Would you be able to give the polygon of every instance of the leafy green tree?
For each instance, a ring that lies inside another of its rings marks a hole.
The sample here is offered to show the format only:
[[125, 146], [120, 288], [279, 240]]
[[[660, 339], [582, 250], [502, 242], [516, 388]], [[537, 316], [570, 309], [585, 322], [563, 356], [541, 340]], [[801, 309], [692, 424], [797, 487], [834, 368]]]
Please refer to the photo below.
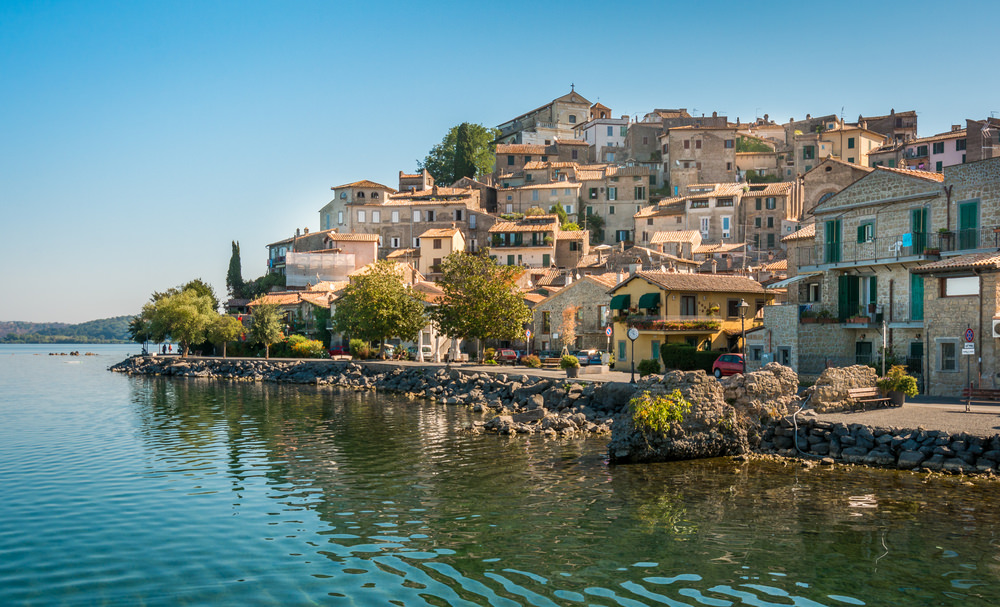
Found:
[[210, 295], [195, 288], [185, 288], [184, 290], [164, 296], [144, 307], [143, 314], [149, 314], [150, 322], [149, 334], [156, 337], [169, 337], [179, 343], [182, 349], [182, 356], [187, 357], [191, 345], [201, 343], [205, 340], [208, 328], [219, 314], [214, 307], [215, 302]]
[[286, 288], [286, 276], [276, 273], [269, 273], [257, 278], [244, 283], [243, 296], [248, 299], [256, 299], [269, 292], [274, 287]]
[[549, 211], [550, 214], [554, 214], [558, 216], [560, 224], [564, 224], [568, 222], [568, 215], [561, 203], [558, 202], [550, 208]]
[[494, 140], [501, 134], [498, 129], [485, 127], [479, 124], [464, 123], [451, 128], [440, 143], [434, 145], [423, 161], [418, 161], [418, 169], [427, 169], [438, 184], [449, 185], [460, 179], [463, 175], [456, 174], [456, 166], [459, 128], [464, 125], [468, 134], [468, 144], [463, 143], [463, 159], [472, 158], [472, 175], [491, 173], [495, 162], [495, 147]]
[[396, 337], [405, 340], [415, 340], [426, 323], [423, 304], [418, 293], [404, 283], [396, 263], [388, 260], [380, 260], [374, 264], [368, 272], [356, 278], [346, 287], [342, 296], [338, 299], [332, 316], [334, 325], [338, 331], [369, 342], [376, 341], [383, 345], [387, 338]]
[[226, 283], [227, 289], [231, 298], [243, 298], [245, 284], [242, 276], [240, 246], [237, 241], [232, 241], [232, 252], [226, 279]]
[[603, 242], [604, 234], [605, 220], [601, 216], [581, 211], [578, 215], [578, 222], [582, 222], [583, 228], [590, 231], [590, 244], [598, 244]]
[[735, 148], [737, 153], [752, 152], [774, 152], [774, 147], [768, 145], [762, 141], [756, 138], [738, 136], [736, 141]]
[[249, 333], [251, 340], [265, 346], [265, 357], [269, 358], [270, 346], [283, 339], [284, 313], [277, 304], [261, 303], [253, 307]]
[[331, 334], [328, 328], [328, 323], [331, 319], [331, 311], [329, 307], [317, 307], [314, 311], [314, 326], [316, 339], [325, 345], [329, 345], [331, 341]]
[[465, 177], [475, 178], [477, 169], [475, 162], [476, 151], [469, 123], [463, 123], [459, 125], [456, 136], [456, 146], [454, 175], [456, 181]]
[[194, 290], [197, 294], [209, 297], [211, 301], [213, 310], [218, 311], [220, 307], [220, 303], [216, 295], [213, 287], [201, 279], [196, 278], [181, 286], [171, 288], [163, 292], [154, 292], [151, 298], [152, 301], [157, 301], [164, 297], [177, 294], [187, 290]]
[[522, 326], [532, 319], [531, 311], [524, 302], [515, 281], [521, 270], [515, 266], [498, 265], [488, 254], [487, 248], [476, 253], [456, 252], [446, 257], [441, 264], [442, 276], [438, 283], [444, 292], [444, 300], [430, 311], [430, 317], [443, 334], [450, 338], [462, 338], [512, 340], [521, 335]]
[[223, 348], [223, 358], [225, 358], [228, 342], [237, 340], [243, 334], [244, 328], [241, 322], [235, 317], [228, 315], [218, 315], [208, 328], [208, 339], [215, 344], [221, 344]]

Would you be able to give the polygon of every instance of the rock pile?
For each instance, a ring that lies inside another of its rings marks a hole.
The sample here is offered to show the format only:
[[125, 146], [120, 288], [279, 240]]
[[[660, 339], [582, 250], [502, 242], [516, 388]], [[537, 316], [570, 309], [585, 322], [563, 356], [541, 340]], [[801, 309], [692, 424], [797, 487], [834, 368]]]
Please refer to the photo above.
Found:
[[841, 411], [848, 408], [848, 390], [852, 388], [861, 388], [872, 387], [876, 385], [877, 375], [874, 369], [865, 365], [854, 365], [854, 366], [838, 368], [834, 367], [825, 369], [814, 385], [807, 389], [805, 396], [809, 403], [810, 407], [820, 413], [828, 413]]
[[761, 451], [773, 451], [780, 455], [795, 456], [802, 452], [824, 458], [825, 463], [831, 464], [838, 460], [846, 463], [911, 470], [941, 471], [955, 473], [996, 473], [1000, 460], [1000, 436], [982, 437], [918, 429], [873, 428], [860, 424], [835, 423], [799, 417], [797, 426], [790, 417], [770, 425], [760, 445]]
[[667, 433], [653, 434], [637, 429], [627, 409], [615, 416], [608, 451], [611, 461], [618, 463], [665, 461], [713, 457], [746, 453], [758, 445], [769, 423], [786, 415], [799, 404], [797, 375], [790, 369], [772, 362], [759, 371], [725, 379], [721, 382], [701, 371], [686, 372], [674, 371], [664, 374], [663, 380], [647, 388], [651, 395], [663, 395], [678, 390], [691, 407], [681, 423], [673, 424]]
[[367, 365], [350, 362], [316, 361], [297, 361], [293, 362], [237, 359], [160, 359], [153, 357], [133, 357], [111, 367], [112, 371], [133, 374], [213, 378], [235, 381], [260, 381], [338, 386], [358, 390], [383, 390], [455, 405], [468, 406], [487, 415], [487, 420], [474, 422], [468, 429], [473, 432], [490, 432], [502, 434], [543, 434], [549, 436], [572, 436], [584, 434], [606, 435], [610, 433], [612, 415], [624, 407], [636, 389], [636, 385], [615, 383], [597, 384], [575, 384], [517, 374], [466, 373], [459, 369]]

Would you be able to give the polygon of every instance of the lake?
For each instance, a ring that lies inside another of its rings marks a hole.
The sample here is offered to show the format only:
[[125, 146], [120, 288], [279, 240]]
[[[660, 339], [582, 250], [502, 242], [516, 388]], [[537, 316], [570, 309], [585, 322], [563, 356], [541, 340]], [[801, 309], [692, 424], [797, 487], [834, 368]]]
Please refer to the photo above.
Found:
[[[511, 605], [682, 606], [997, 605], [1000, 599], [1000, 485], [994, 482], [847, 467], [805, 469], [795, 462], [741, 464], [726, 460], [610, 467], [603, 439], [553, 440], [470, 435], [460, 429], [478, 416], [466, 409], [388, 395], [302, 386], [123, 376], [105, 370], [139, 347], [113, 345], [0, 345], [0, 605]], [[99, 356], [48, 356], [73, 349]]]

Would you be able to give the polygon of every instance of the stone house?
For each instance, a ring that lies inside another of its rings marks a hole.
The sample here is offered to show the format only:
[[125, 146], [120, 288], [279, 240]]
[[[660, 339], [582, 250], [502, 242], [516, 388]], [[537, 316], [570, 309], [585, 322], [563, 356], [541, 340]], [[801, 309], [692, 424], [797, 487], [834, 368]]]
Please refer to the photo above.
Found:
[[648, 167], [624, 165], [626, 166], [606, 166], [598, 168], [581, 167], [575, 172], [576, 180], [582, 184], [580, 195], [582, 211], [587, 215], [595, 215], [604, 219], [604, 243], [632, 242], [634, 238], [633, 230], [634, 226], [633, 214], [649, 204], [649, 191], [652, 173]]
[[815, 207], [846, 187], [871, 172], [872, 168], [855, 164], [848, 163], [838, 158], [828, 157], [801, 176], [800, 181], [802, 188], [802, 214], [803, 218], [810, 215]]
[[414, 174], [406, 174], [402, 171], [399, 171], [399, 183], [398, 192], [412, 192], [428, 190], [432, 188], [434, 184], [434, 179], [425, 168], [421, 172]]
[[385, 200], [390, 195], [397, 192], [391, 188], [368, 180], [364, 180], [332, 187], [334, 198], [320, 209], [320, 225], [323, 230], [336, 228], [342, 231], [351, 231], [348, 205], [373, 202], [377, 204]]
[[950, 131], [927, 137], [911, 139], [902, 143], [893, 141], [869, 153], [870, 166], [881, 166], [905, 168], [913, 170], [932, 170], [940, 173], [944, 167], [965, 163], [967, 155], [967, 131], [959, 125], [953, 125]]
[[592, 349], [607, 350], [609, 342], [605, 330], [609, 325], [610, 314], [609, 307], [611, 297], [607, 292], [619, 281], [619, 275], [614, 273], [606, 273], [585, 276], [535, 303], [533, 309], [532, 351], [560, 350], [563, 345], [559, 337], [565, 334], [564, 320], [564, 311], [574, 308], [575, 330], [575, 340], [569, 350]]
[[535, 206], [547, 212], [556, 204], [561, 204], [564, 210], [569, 214], [574, 214], [578, 212], [581, 187], [580, 183], [562, 180], [537, 183], [528, 183], [520, 187], [498, 188], [499, 212], [503, 214], [516, 213], [524, 213]]
[[589, 252], [589, 236], [586, 231], [562, 231], [558, 215], [531, 215], [515, 221], [499, 221], [490, 228], [491, 255], [500, 265], [514, 265], [538, 268], [571, 268], [576, 266], [582, 256]]
[[867, 117], [859, 115], [857, 124], [867, 129], [874, 131], [895, 142], [905, 142], [917, 137], [917, 127], [918, 121], [916, 111], [905, 111], [897, 113], [892, 108], [889, 115]]
[[588, 159], [580, 162], [613, 162], [623, 159], [611, 156], [609, 161], [606, 153], [614, 154], [617, 150], [619, 155], [625, 153], [625, 142], [630, 122], [629, 116], [625, 115], [618, 118], [609, 117], [596, 117], [576, 127], [577, 139], [586, 142], [588, 146]]
[[833, 126], [819, 127], [817, 132], [804, 133], [795, 136], [792, 150], [796, 175], [803, 175], [817, 165], [822, 159], [833, 156], [850, 163], [865, 167], [869, 166], [868, 154], [886, 144], [886, 137], [879, 133], [857, 126], [844, 124], [837, 121]]
[[[739, 347], [743, 328], [750, 329], [759, 322], [754, 317], [774, 298], [758, 282], [745, 277], [735, 276], [639, 271], [610, 289], [615, 369], [620, 370], [630, 368], [634, 351], [635, 362], [645, 359], [659, 360], [661, 343], [684, 343], [701, 348], [731, 351]], [[627, 336], [628, 328], [638, 329], [639, 336], [632, 345]], [[746, 301], [748, 307], [741, 322], [740, 301]]]
[[653, 233], [648, 242], [651, 247], [659, 252], [671, 254], [680, 258], [694, 260], [694, 251], [701, 246], [702, 241], [700, 232], [696, 230], [686, 230], [682, 231], [663, 231]]
[[797, 182], [777, 182], [762, 184], [744, 184], [741, 200], [739, 221], [742, 226], [745, 240], [758, 253], [779, 255], [783, 249], [781, 239], [797, 230], [803, 210], [802, 205], [802, 186]]
[[1000, 118], [991, 117], [981, 121], [970, 119], [966, 119], [967, 145], [967, 162], [973, 162], [993, 158], [1000, 157]]
[[684, 231], [687, 225], [686, 220], [687, 200], [683, 196], [659, 200], [656, 204], [643, 207], [633, 215], [633, 232], [635, 236], [635, 242], [644, 246], [652, 246], [651, 237], [658, 232], [665, 232]]
[[[318, 310], [330, 309], [331, 303], [337, 296], [334, 290], [304, 290], [267, 293], [248, 304], [252, 314], [253, 309], [262, 304], [276, 304], [284, 314], [288, 334], [299, 334], [311, 338], [317, 333], [316, 320]], [[341, 289], [348, 283], [344, 282], [335, 286]]]
[[741, 212], [740, 203], [744, 188], [743, 184], [733, 183], [704, 183], [688, 185], [686, 192], [686, 224], [684, 230], [699, 230], [703, 241], [716, 243], [727, 242], [743, 242], [746, 227], [740, 224]]
[[418, 238], [419, 259], [417, 267], [418, 271], [431, 281], [436, 282], [441, 276], [440, 267], [442, 260], [455, 252], [461, 252], [466, 250], [466, 243], [462, 231], [453, 226], [448, 228], [432, 228], [421, 233]]
[[542, 106], [518, 116], [499, 125], [500, 135], [497, 140], [497, 144], [539, 144], [548, 145], [559, 139], [574, 139], [574, 126], [589, 120], [591, 103], [571, 88], [570, 92]]
[[659, 138], [661, 154], [665, 177], [674, 196], [682, 195], [686, 188], [692, 184], [711, 183], [729, 183], [737, 181], [736, 150], [736, 126], [682, 126], [670, 128]]

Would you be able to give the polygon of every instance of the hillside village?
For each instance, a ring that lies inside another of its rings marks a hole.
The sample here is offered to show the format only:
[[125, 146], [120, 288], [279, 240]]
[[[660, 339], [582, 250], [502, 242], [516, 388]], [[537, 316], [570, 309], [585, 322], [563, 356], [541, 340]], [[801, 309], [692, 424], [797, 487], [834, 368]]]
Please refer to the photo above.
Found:
[[[954, 394], [969, 378], [980, 387], [1000, 387], [996, 353], [1000, 324], [1000, 118], [968, 119], [942, 134], [919, 136], [916, 111], [895, 111], [850, 122], [835, 114], [777, 121], [766, 115], [747, 123], [717, 115], [693, 115], [683, 108], [655, 109], [640, 117], [622, 115], [573, 91], [497, 126], [494, 171], [439, 184], [428, 171], [398, 173], [398, 182], [387, 186], [364, 178], [331, 187], [332, 198], [318, 209], [318, 229], [305, 227], [267, 246], [267, 272], [285, 276], [285, 286], [254, 301], [232, 299], [225, 305], [230, 312], [250, 312], [259, 302], [277, 303], [307, 336], [319, 309], [335, 309], [342, 290], [377, 259], [398, 261], [404, 280], [434, 305], [442, 260], [455, 251], [487, 251], [497, 263], [521, 269], [517, 285], [534, 316], [521, 341], [493, 345], [534, 352], [558, 351], [565, 310], [575, 311], [575, 349], [610, 351], [619, 369], [644, 359], [659, 360], [661, 344], [682, 343], [718, 351], [745, 352], [750, 371], [776, 360], [808, 378], [827, 368], [883, 359], [907, 365], [928, 394]], [[414, 346], [418, 358], [456, 360], [476, 350], [439, 335], [429, 323]], [[346, 346], [346, 336], [334, 334], [329, 347]], [[639, 331], [633, 352], [626, 330]]]

